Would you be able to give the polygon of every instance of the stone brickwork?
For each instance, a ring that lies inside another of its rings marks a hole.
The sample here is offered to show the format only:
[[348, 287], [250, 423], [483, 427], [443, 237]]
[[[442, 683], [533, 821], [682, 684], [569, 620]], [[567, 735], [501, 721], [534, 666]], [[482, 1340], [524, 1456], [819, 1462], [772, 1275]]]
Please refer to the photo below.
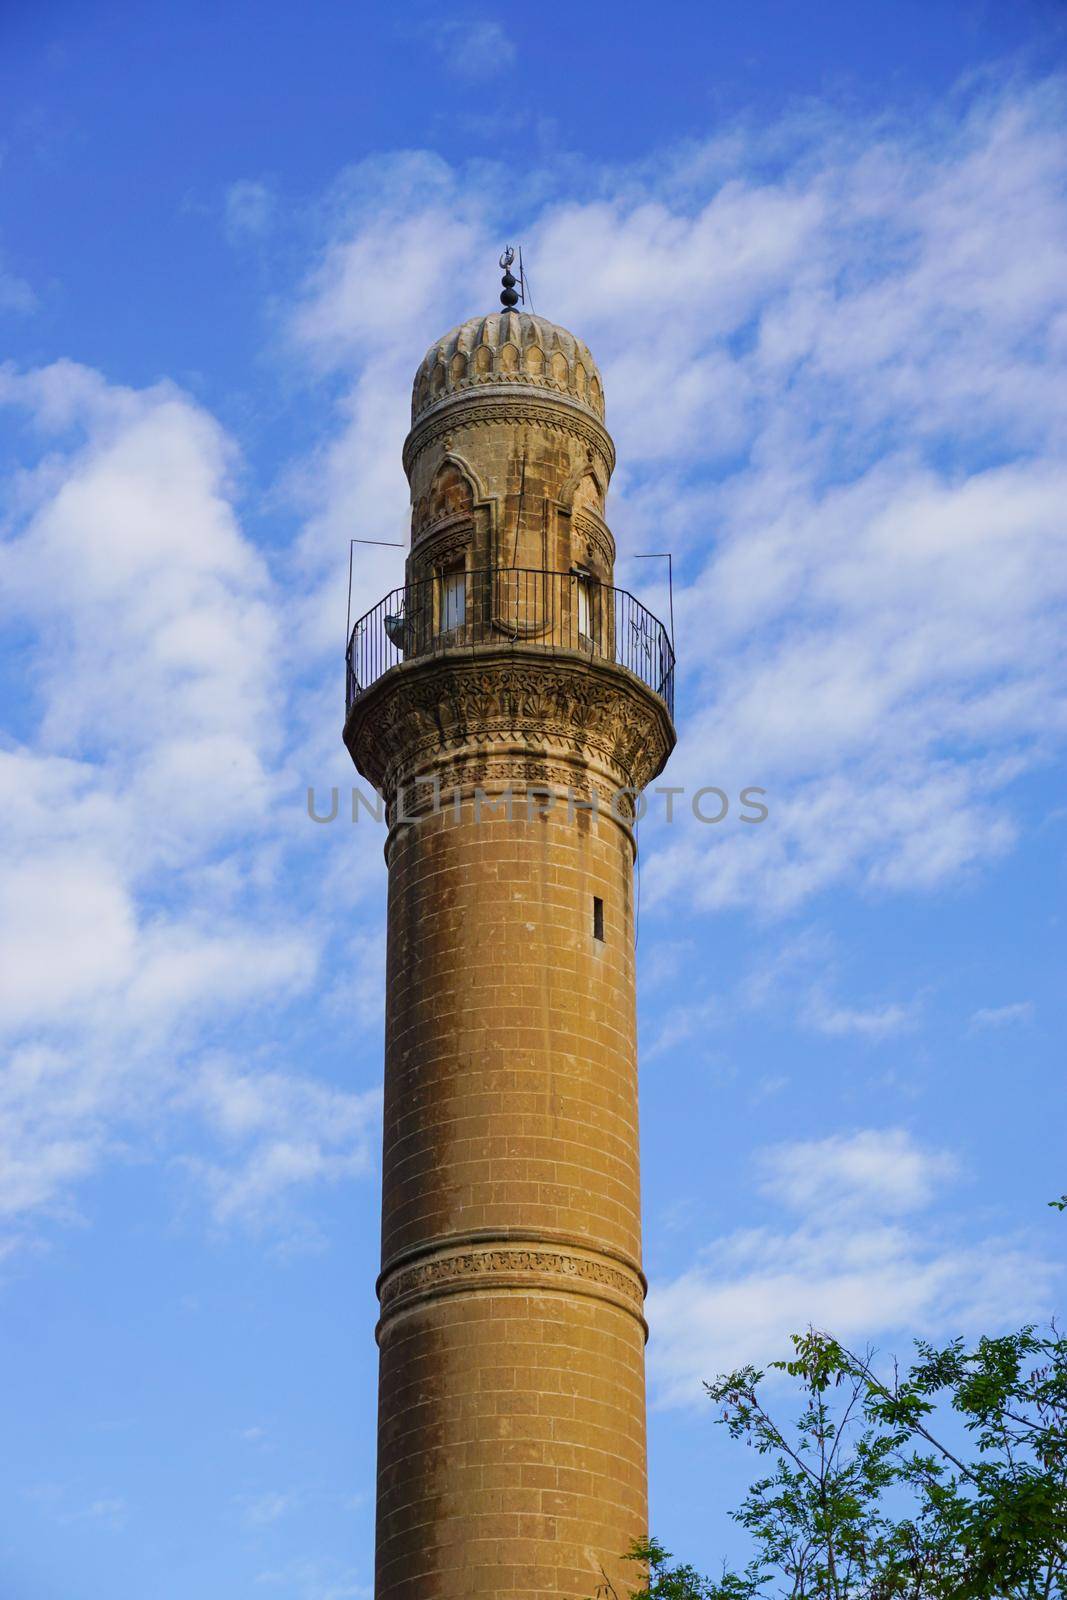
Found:
[[[633, 840], [624, 809], [505, 806], [505, 792], [541, 783], [587, 799], [644, 786], [663, 766], [675, 737], [663, 700], [611, 659], [513, 643], [480, 645], [404, 660], [355, 699], [344, 737], [360, 770], [385, 793], [390, 809], [380, 1353], [377, 1600], [427, 1600], [455, 1596], [590, 1598], [609, 1578], [623, 1595], [631, 1574], [618, 1559], [647, 1530], [644, 1375], [634, 976]], [[584, 346], [549, 324], [512, 313], [467, 324], [434, 347], [416, 378], [415, 421], [405, 454], [414, 499], [411, 575], [427, 573], [423, 550], [491, 565], [514, 546], [531, 565], [564, 572], [576, 558], [609, 583], [614, 549], [602, 513], [614, 453], [597, 411], [600, 379]], [[536, 394], [504, 347], [528, 351], [534, 344], [573, 363]], [[443, 810], [397, 802], [400, 786], [437, 774], [460, 798]]]
[[[461, 556], [469, 569], [512, 567], [566, 571], [574, 564], [585, 566], [605, 582], [610, 582], [615, 547], [602, 512], [615, 457], [613, 444], [603, 424], [603, 401], [599, 376], [587, 349], [563, 330], [527, 313], [510, 312], [471, 320], [433, 347], [416, 377], [413, 424], [403, 455], [412, 493], [412, 548], [408, 576], [416, 579]], [[550, 360], [535, 372], [529, 371], [530, 358], [548, 346]], [[469, 376], [453, 376], [462, 357]]]

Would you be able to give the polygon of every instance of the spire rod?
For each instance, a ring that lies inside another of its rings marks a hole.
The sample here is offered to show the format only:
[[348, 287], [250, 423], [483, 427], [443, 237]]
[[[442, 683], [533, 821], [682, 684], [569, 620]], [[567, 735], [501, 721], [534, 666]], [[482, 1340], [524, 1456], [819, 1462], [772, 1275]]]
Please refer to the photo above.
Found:
[[511, 266], [515, 259], [515, 251], [510, 245], [505, 248], [499, 259], [500, 266], [503, 270], [502, 282], [503, 286], [500, 296], [500, 300], [505, 311], [510, 311], [518, 304], [520, 296], [516, 291], [516, 285], [518, 281], [510, 271]]

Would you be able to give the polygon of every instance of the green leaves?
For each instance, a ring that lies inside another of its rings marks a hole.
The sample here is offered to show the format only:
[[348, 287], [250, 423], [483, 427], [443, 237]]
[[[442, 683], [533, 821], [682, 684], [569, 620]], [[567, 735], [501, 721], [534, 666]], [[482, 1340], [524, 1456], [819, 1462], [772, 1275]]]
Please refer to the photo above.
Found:
[[726, 1573], [718, 1583], [701, 1575], [690, 1565], [670, 1566], [673, 1556], [655, 1539], [651, 1537], [646, 1541], [638, 1541], [633, 1544], [625, 1559], [632, 1561], [644, 1569], [646, 1581], [642, 1589], [631, 1591], [631, 1600], [746, 1600], [754, 1592], [745, 1579]]
[[[961, 1600], [1067, 1600], [1067, 1343], [1054, 1327], [1044, 1332], [1028, 1326], [1012, 1334], [982, 1338], [970, 1349], [960, 1338], [940, 1347], [918, 1342], [915, 1363], [904, 1373], [876, 1368], [872, 1355], [857, 1356], [831, 1336], [812, 1330], [792, 1338], [793, 1355], [762, 1371], [749, 1365], [705, 1385], [727, 1433], [769, 1459], [769, 1469], [750, 1489], [733, 1517], [751, 1535], [754, 1557], [743, 1573], [726, 1571], [717, 1582], [679, 1564], [653, 1538], [629, 1552], [646, 1577], [634, 1600]], [[768, 1397], [783, 1378], [794, 1379], [800, 1407], [788, 1422], [775, 1420]]]

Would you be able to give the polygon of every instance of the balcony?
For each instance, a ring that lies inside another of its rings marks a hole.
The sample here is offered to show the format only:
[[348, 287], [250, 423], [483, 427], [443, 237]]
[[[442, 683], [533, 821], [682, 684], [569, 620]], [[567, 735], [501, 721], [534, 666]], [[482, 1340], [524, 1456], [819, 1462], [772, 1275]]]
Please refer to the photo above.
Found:
[[591, 573], [502, 568], [470, 571], [458, 566], [395, 589], [355, 623], [346, 652], [346, 712], [365, 691], [395, 665], [448, 650], [512, 644], [525, 650], [576, 651], [628, 670], [663, 700], [673, 718], [675, 655], [665, 626], [627, 591], [601, 583]]

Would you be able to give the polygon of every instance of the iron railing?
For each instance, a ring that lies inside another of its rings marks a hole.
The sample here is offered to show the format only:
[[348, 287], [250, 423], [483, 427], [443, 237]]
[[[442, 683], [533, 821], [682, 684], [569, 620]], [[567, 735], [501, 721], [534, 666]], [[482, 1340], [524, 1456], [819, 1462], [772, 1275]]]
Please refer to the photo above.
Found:
[[664, 625], [627, 591], [601, 583], [588, 573], [509, 568], [468, 571], [461, 568], [414, 581], [394, 590], [355, 623], [346, 652], [346, 709], [388, 670], [400, 662], [454, 648], [508, 643], [525, 648], [578, 650], [627, 668], [663, 699], [673, 717], [674, 651]]

